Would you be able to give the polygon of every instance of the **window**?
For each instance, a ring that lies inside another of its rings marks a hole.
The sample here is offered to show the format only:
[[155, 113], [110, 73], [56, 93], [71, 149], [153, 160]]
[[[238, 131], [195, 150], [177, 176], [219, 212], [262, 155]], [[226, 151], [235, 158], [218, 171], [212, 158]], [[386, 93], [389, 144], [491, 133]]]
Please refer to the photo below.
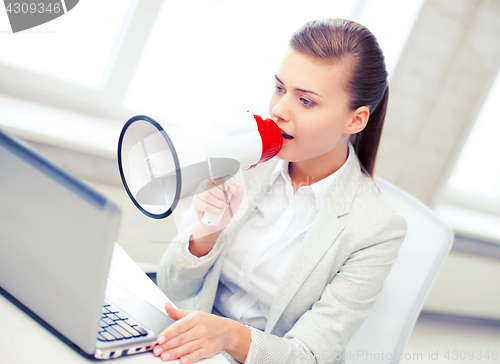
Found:
[[[2, 45], [0, 49], [0, 62], [36, 73], [88, 86], [98, 86], [101, 82], [119, 39], [121, 31], [127, 22], [127, 16], [135, 5], [135, 0], [107, 0], [105, 1], [81, 1], [75, 11], [69, 12], [64, 16], [57, 18], [53, 22], [66, 23], [72, 22], [70, 27], [50, 22], [28, 31], [10, 35], [2, 33]], [[64, 26], [65, 31], [53, 31], [60, 26]], [[1, 8], [2, 18], [7, 14]]]
[[[237, 119], [247, 110], [268, 116], [268, 101], [272, 91], [273, 79], [292, 32], [308, 20], [331, 17], [350, 18], [368, 26], [377, 36], [386, 55], [389, 72], [393, 70], [423, 0], [312, 0], [308, 2], [293, 0], [203, 0], [181, 1], [168, 0], [155, 2], [144, 0], [87, 0], [81, 2], [68, 14], [32, 30], [14, 34], [3, 34], [0, 50], [0, 92], [30, 103], [49, 104], [51, 108], [61, 108], [99, 119], [105, 119], [120, 125], [134, 114], [146, 114], [160, 121], [170, 120], [176, 123], [221, 122]], [[23, 129], [37, 123], [36, 112], [30, 108], [31, 118], [25, 118], [22, 107], [15, 110], [9, 108], [8, 115], [0, 109], [0, 122], [23, 118]], [[74, 133], [69, 139], [84, 138], [86, 134], [67, 127], [67, 133]], [[3, 28], [8, 29], [6, 14], [0, 11]], [[43, 133], [60, 135], [61, 131], [44, 128]], [[8, 97], [2, 98], [0, 102], [10, 102]], [[40, 128], [34, 126], [32, 131], [39, 132]], [[73, 120], [65, 116], [69, 125]], [[44, 116], [51, 112], [43, 109]]]
[[402, 1], [392, 0], [352, 1], [315, 0], [307, 2], [287, 0], [239, 2], [231, 1], [194, 0], [189, 2], [169, 1], [164, 3], [134, 76], [125, 101], [126, 107], [137, 112], [150, 114], [154, 117], [184, 124], [227, 122], [241, 117], [246, 110], [268, 116], [268, 104], [274, 82], [273, 77], [286, 50], [291, 33], [309, 20], [328, 18], [351, 18], [367, 26], [378, 38], [385, 53], [389, 72], [393, 70], [423, 0]]
[[497, 105], [500, 99], [500, 74], [499, 72], [472, 130], [453, 170], [443, 193], [442, 202], [438, 209], [445, 218], [449, 220], [456, 230], [471, 233], [477, 237], [500, 239], [500, 164], [497, 159], [500, 155], [500, 118]]
[[449, 180], [449, 188], [457, 192], [457, 194], [465, 194], [470, 196], [474, 199], [484, 200], [480, 204], [482, 207], [487, 200], [492, 203], [487, 205], [495, 206], [491, 211], [496, 211], [500, 216], [500, 163], [490, 164], [490, 159], [483, 156], [500, 156], [500, 117], [498, 113], [498, 105], [500, 98], [500, 73], [499, 73], [484, 104], [458, 160], [455, 168]]

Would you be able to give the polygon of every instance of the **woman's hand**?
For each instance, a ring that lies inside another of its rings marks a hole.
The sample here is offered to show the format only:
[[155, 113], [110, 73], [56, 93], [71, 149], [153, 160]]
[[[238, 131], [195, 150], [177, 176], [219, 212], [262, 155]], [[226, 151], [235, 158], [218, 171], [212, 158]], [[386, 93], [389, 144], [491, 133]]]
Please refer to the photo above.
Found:
[[[238, 210], [243, 197], [243, 188], [240, 184], [234, 183], [228, 183], [235, 180], [233, 178], [226, 182], [223, 179], [219, 178], [214, 180], [208, 180], [202, 183], [193, 200], [193, 206], [197, 214], [198, 219], [201, 221], [205, 212], [215, 215], [224, 214], [218, 225], [206, 228], [211, 228], [211, 231], [216, 231], [223, 230], [229, 223], [232, 217]], [[228, 202], [228, 192], [233, 196], [230, 198], [230, 202]]]
[[162, 332], [157, 339], [157, 344], [153, 349], [154, 356], [159, 356], [164, 361], [169, 360], [180, 359], [180, 364], [192, 363], [199, 360], [210, 357], [224, 350], [238, 360], [244, 363], [251, 341], [251, 336], [250, 329], [244, 325], [236, 321], [204, 312], [180, 310], [173, 307], [170, 303], [166, 303], [165, 307], [168, 314], [171, 318], [177, 321]]
[[[207, 254], [212, 248], [220, 234], [229, 224], [232, 218], [239, 208], [243, 199], [243, 187], [239, 184], [228, 184], [221, 179], [213, 180], [208, 180], [203, 183], [195, 196], [193, 200], [193, 207], [200, 222], [191, 236], [189, 249], [192, 254], [199, 257]], [[204, 225], [201, 221], [205, 212], [208, 212], [217, 215], [224, 213], [218, 225], [214, 226], [210, 226]], [[232, 196], [228, 205], [226, 199], [227, 193], [223, 192], [222, 183]]]

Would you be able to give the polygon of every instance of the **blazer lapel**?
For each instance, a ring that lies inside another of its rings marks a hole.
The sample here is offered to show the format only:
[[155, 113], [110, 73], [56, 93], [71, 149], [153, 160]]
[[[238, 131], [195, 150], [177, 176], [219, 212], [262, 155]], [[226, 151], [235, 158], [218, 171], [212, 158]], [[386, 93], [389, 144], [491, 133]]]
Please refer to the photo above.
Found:
[[350, 150], [354, 157], [350, 159], [346, 169], [331, 186], [328, 192], [328, 196], [306, 234], [302, 243], [286, 272], [284, 278], [279, 285], [271, 305], [265, 331], [270, 333], [289, 304], [295, 294], [327, 251], [335, 241], [344, 228], [344, 224], [337, 218], [348, 213], [357, 191], [359, 179], [361, 173], [360, 166], [354, 151]]

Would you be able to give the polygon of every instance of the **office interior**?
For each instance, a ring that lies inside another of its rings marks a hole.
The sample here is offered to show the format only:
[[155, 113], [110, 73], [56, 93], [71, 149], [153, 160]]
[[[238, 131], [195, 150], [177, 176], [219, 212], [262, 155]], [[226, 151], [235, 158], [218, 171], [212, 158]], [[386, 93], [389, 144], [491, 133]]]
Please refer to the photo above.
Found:
[[127, 196], [119, 175], [116, 153], [120, 129], [130, 117], [142, 113], [168, 125], [191, 127], [239, 119], [248, 110], [266, 116], [275, 73], [292, 32], [308, 20], [324, 18], [349, 18], [367, 26], [378, 38], [385, 55], [390, 77], [390, 101], [376, 167], [376, 174], [408, 192], [438, 213], [454, 229], [455, 241], [426, 301], [406, 348], [402, 362], [437, 363], [500, 363], [500, 142], [500, 72], [500, 0], [403, 0], [302, 1], [170, 0], [85, 0], [67, 15], [34, 29], [17, 34], [10, 33], [5, 13], [1, 12], [0, 49], [0, 127], [25, 140], [65, 169], [116, 202], [122, 210], [122, 222], [117, 241], [132, 258], [144, 267], [154, 268], [176, 233], [182, 213], [190, 204], [182, 200], [172, 217], [161, 220], [150, 219], [139, 211]]

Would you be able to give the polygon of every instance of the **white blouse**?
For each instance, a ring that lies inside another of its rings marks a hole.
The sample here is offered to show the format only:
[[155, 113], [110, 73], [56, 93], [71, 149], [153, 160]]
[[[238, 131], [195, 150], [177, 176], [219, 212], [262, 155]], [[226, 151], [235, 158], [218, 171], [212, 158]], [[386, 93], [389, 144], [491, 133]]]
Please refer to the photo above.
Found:
[[[294, 195], [288, 168], [289, 162], [279, 161], [270, 178], [270, 189], [244, 225], [231, 244], [224, 260], [214, 307], [223, 315], [264, 331], [272, 301], [279, 284], [313, 220], [319, 210], [329, 188], [344, 169], [347, 163], [331, 175], [309, 186], [301, 186]], [[198, 258], [191, 254], [186, 243], [183, 254], [196, 261], [205, 257]]]

